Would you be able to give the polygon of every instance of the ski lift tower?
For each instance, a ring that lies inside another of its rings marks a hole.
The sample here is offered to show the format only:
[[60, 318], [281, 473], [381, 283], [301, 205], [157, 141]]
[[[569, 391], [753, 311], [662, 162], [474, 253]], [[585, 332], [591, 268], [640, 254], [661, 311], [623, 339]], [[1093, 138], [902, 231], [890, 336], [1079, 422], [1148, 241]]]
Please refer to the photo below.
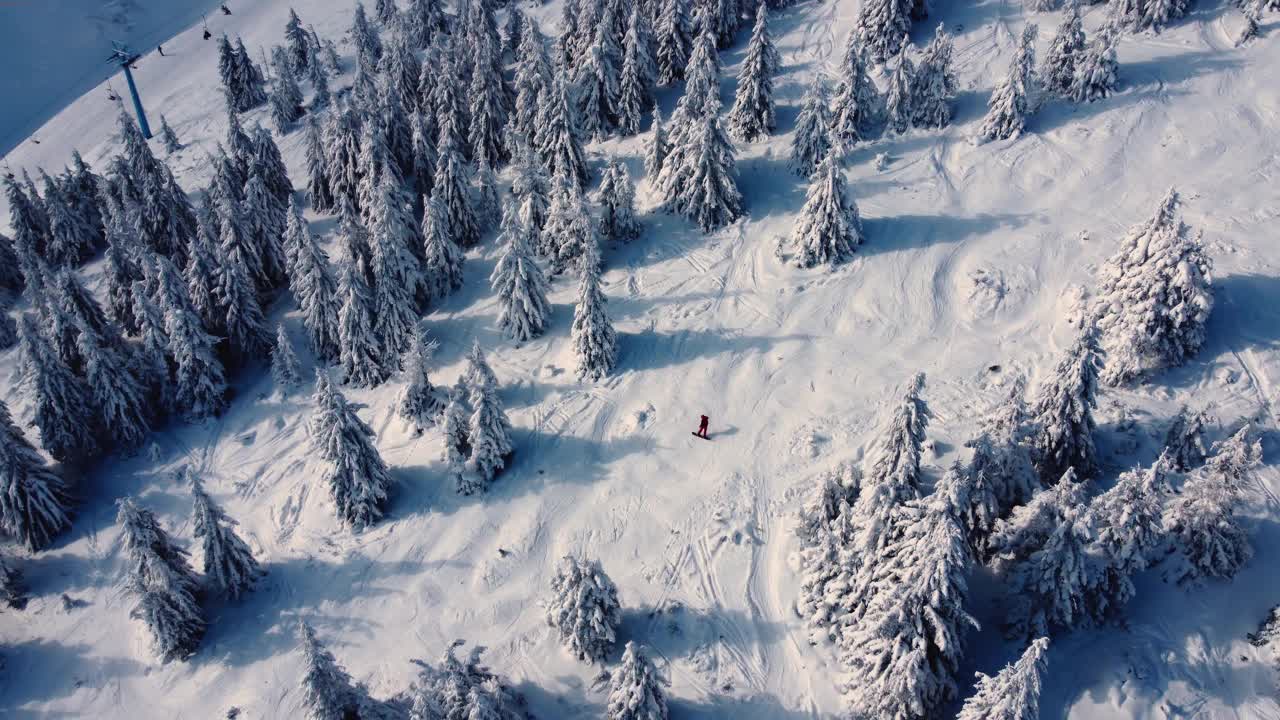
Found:
[[131, 65], [140, 57], [131, 51], [126, 44], [113, 41], [113, 52], [106, 61], [118, 63], [123, 69], [131, 95], [140, 129], [145, 139], [151, 139], [152, 135], [131, 71]]

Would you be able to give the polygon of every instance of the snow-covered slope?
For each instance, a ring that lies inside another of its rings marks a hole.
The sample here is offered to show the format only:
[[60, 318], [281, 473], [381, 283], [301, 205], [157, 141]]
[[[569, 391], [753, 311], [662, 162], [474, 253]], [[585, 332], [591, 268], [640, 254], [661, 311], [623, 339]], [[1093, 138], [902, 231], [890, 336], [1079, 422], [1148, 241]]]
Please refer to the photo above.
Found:
[[[415, 674], [410, 658], [434, 658], [456, 637], [487, 646], [490, 665], [515, 680], [540, 718], [599, 718], [605, 697], [590, 682], [596, 673], [561, 650], [541, 608], [558, 557], [577, 551], [598, 557], [617, 584], [625, 610], [624, 636], [650, 644], [671, 681], [676, 717], [800, 718], [837, 714], [836, 667], [829, 649], [809, 647], [794, 611], [793, 517], [816, 472], [862, 455], [902, 382], [917, 370], [928, 373], [932, 473], [960, 454], [979, 417], [1017, 372], [1038, 379], [1069, 340], [1080, 294], [1127, 226], [1146, 217], [1170, 184], [1182, 191], [1188, 224], [1203, 230], [1215, 262], [1218, 299], [1206, 347], [1195, 362], [1134, 391], [1109, 391], [1102, 397], [1100, 442], [1109, 475], [1153, 459], [1165, 426], [1181, 402], [1212, 403], [1225, 422], [1247, 415], [1275, 427], [1273, 378], [1280, 378], [1280, 253], [1274, 246], [1280, 178], [1280, 23], [1270, 14], [1252, 45], [1234, 48], [1239, 13], [1207, 2], [1160, 35], [1126, 36], [1120, 46], [1122, 92], [1087, 106], [1051, 101], [1033, 118], [1023, 139], [977, 146], [971, 142], [991, 87], [1002, 74], [1025, 21], [1040, 20], [1042, 52], [1059, 16], [1028, 17], [1015, 2], [946, 3], [915, 31], [919, 43], [940, 20], [954, 33], [961, 88], [954, 127], [881, 139], [853, 152], [847, 173], [869, 236], [855, 261], [831, 273], [785, 268], [772, 255], [803, 202], [804, 184], [786, 169], [789, 133], [809, 77], [839, 57], [857, 2], [801, 3], [774, 18], [781, 56], [779, 136], [737, 149], [748, 219], [706, 236], [676, 217], [649, 211], [641, 238], [605, 251], [607, 293], [620, 341], [620, 369], [598, 385], [575, 382], [567, 343], [574, 283], [556, 282], [552, 332], [518, 348], [498, 337], [487, 277], [495, 259], [491, 241], [468, 257], [465, 288], [426, 319], [440, 346], [435, 381], [452, 384], [474, 336], [488, 349], [516, 430], [515, 462], [484, 497], [458, 497], [442, 478], [436, 433], [416, 437], [393, 412], [398, 383], [353, 393], [399, 483], [388, 518], [359, 536], [337, 528], [306, 433], [310, 397], [278, 398], [264, 373], [242, 376], [231, 411], [206, 426], [176, 427], [156, 437], [161, 457], [114, 461], [84, 482], [81, 516], [56, 547], [23, 561], [34, 596], [25, 612], [0, 614], [0, 713], [8, 717], [216, 717], [234, 705], [254, 719], [299, 716], [295, 618], [305, 618], [352, 673], [381, 697], [404, 689]], [[1236, 581], [1189, 592], [1144, 575], [1126, 626], [1054, 638], [1043, 716], [1280, 718], [1271, 660], [1244, 640], [1279, 597], [1280, 478], [1269, 466], [1249, 508], [1258, 554]], [[180, 538], [190, 539], [189, 492], [174, 474], [192, 465], [259, 554], [269, 574], [248, 600], [211, 609], [211, 631], [192, 661], [161, 666], [152, 660], [118, 583], [123, 563], [112, 500], [135, 494]], [[173, 63], [144, 62], [136, 75], [152, 113], [163, 112], [188, 146], [167, 160], [189, 190], [207, 183], [206, 154], [225, 131], [214, 46], [190, 31], [165, 44]], [[61, 167], [74, 145], [99, 170], [116, 150], [107, 95], [99, 88], [75, 101], [7, 157], [12, 167]], [[993, 673], [1018, 650], [1000, 641], [996, 589], [979, 577], [975, 611], [985, 628], [973, 636], [961, 685], [977, 670]], [[262, 0], [223, 20], [251, 48], [280, 42], [290, 3]], [[318, 0], [291, 3], [322, 37], [339, 37], [351, 10]], [[620, 155], [639, 179], [642, 145], [634, 139], [590, 146], [593, 161]], [[300, 132], [279, 140], [296, 181], [302, 176]], [[724, 57], [726, 99], [745, 45], [745, 34]], [[712, 418], [710, 443], [689, 436], [703, 412]], [[532, 10], [550, 32], [559, 3]], [[20, 410], [27, 402], [6, 380], [3, 397]], [[271, 308], [300, 334], [290, 305]], [[331, 233], [333, 220], [314, 217], [313, 229]], [[1095, 28], [1104, 9], [1094, 8], [1085, 23]], [[1280, 450], [1268, 434], [1268, 458]]]

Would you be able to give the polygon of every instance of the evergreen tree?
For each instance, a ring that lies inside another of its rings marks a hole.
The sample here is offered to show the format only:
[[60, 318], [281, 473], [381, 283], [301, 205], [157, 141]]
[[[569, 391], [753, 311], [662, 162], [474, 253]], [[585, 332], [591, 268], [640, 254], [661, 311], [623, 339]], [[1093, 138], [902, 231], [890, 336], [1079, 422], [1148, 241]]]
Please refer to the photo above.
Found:
[[770, 134], [776, 127], [775, 103], [773, 97], [773, 75], [776, 70], [777, 53], [768, 30], [766, 4], [762, 2], [758, 7], [755, 24], [750, 42], [738, 76], [738, 83], [734, 104], [728, 113], [727, 124], [729, 133], [738, 140], [749, 142]]
[[595, 225], [586, 207], [580, 192], [571, 180], [558, 174], [553, 180], [555, 186], [552, 192], [552, 202], [547, 214], [547, 219], [540, 237], [541, 245], [537, 250], [550, 260], [550, 270], [553, 275], [558, 275], [575, 266], [584, 253], [584, 247], [597, 243]]
[[143, 388], [130, 365], [130, 359], [116, 342], [104, 338], [84, 322], [79, 322], [78, 327], [77, 345], [84, 362], [84, 376], [99, 422], [117, 448], [128, 455], [140, 447], [149, 430], [147, 406]]
[[22, 291], [24, 282], [22, 264], [14, 247], [12, 239], [0, 232], [0, 287], [15, 293]]
[[290, 214], [288, 234], [291, 238], [290, 269], [289, 277], [291, 290], [300, 308], [313, 353], [324, 362], [335, 362], [340, 356], [339, 312], [341, 305], [338, 290], [328, 258], [295, 207]]
[[1193, 235], [1178, 214], [1179, 195], [1172, 188], [1161, 201], [1151, 219], [1130, 229], [1118, 250], [1100, 271], [1097, 307], [1097, 321], [1109, 359], [1101, 378], [1110, 385], [1126, 383], [1159, 369], [1180, 366], [1196, 353], [1206, 338], [1206, 325], [1214, 300], [1211, 284], [1212, 264], [1199, 234]]
[[[172, 404], [175, 410], [189, 421], [196, 422], [219, 414], [226, 406], [226, 385], [223, 366], [213, 350], [217, 340], [206, 332], [199, 318], [190, 308], [177, 305], [164, 308], [164, 333], [168, 340], [168, 353], [173, 360]], [[144, 346], [148, 336], [144, 330]]]
[[625, 165], [615, 159], [607, 164], [597, 196], [597, 200], [601, 209], [600, 232], [602, 237], [615, 241], [626, 242], [638, 237], [642, 228], [635, 216], [634, 198], [635, 190]]
[[[57, 534], [70, 527], [69, 510], [71, 502], [70, 494], [62, 478], [49, 469], [43, 458], [14, 423], [7, 405], [0, 399], [0, 532], [21, 543], [33, 552], [46, 547]], [[0, 573], [0, 585], [11, 588], [7, 573]]]
[[1089, 510], [1097, 535], [1096, 544], [1102, 558], [1103, 569], [1098, 579], [1098, 592], [1093, 611], [1098, 614], [1106, 612], [1115, 613], [1127, 603], [1136, 592], [1131, 577], [1147, 568], [1156, 558], [1156, 552], [1164, 541], [1161, 520], [1165, 496], [1170, 492], [1167, 476], [1167, 461], [1163, 455], [1147, 470], [1133, 470], [1123, 473], [1111, 489], [1094, 499]]
[[376, 67], [383, 54], [383, 46], [377, 30], [370, 24], [362, 2], [357, 2], [350, 33], [352, 41], [356, 49], [359, 61], [367, 67]]
[[350, 676], [329, 651], [318, 640], [309, 624], [304, 621], [299, 621], [299, 631], [305, 671], [302, 679], [303, 701], [307, 711], [309, 720], [348, 720], [359, 717], [360, 696]]
[[411, 0], [402, 15], [401, 28], [413, 48], [424, 49], [429, 47], [436, 36], [447, 31], [448, 21], [440, 0]]
[[[425, 113], [420, 112], [413, 115], [411, 122], [412, 138], [413, 173], [411, 177], [413, 193], [417, 203], [421, 203], [421, 198], [431, 195], [434, 185], [434, 177], [437, 167], [437, 153], [429, 121]], [[421, 206], [414, 209], [421, 212]]]
[[619, 129], [623, 135], [629, 136], [638, 134], [644, 109], [652, 105], [653, 101], [651, 84], [652, 78], [648, 74], [645, 54], [646, 48], [640, 25], [640, 7], [634, 7], [631, 12], [627, 31], [624, 39], [622, 65], [618, 82], [618, 96], [615, 110]]
[[339, 519], [358, 533], [382, 517], [392, 479], [388, 468], [373, 443], [374, 433], [357, 415], [341, 393], [332, 387], [326, 371], [318, 369], [315, 398], [316, 411], [312, 421], [312, 435], [316, 448], [327, 465], [323, 475], [323, 480], [335, 505]]
[[262, 572], [256, 559], [248, 546], [234, 530], [235, 523], [209, 496], [204, 490], [200, 479], [188, 470], [193, 502], [193, 535], [201, 544], [203, 556], [203, 573], [206, 580], [218, 592], [234, 600], [250, 590]]
[[1118, 65], [1116, 49], [1119, 39], [1119, 31], [1112, 21], [1108, 21], [1097, 32], [1092, 42], [1078, 54], [1070, 95], [1076, 102], [1093, 101], [1106, 98], [1115, 90], [1117, 82]]
[[[106, 187], [105, 180], [94, 172], [83, 159], [78, 150], [72, 149], [72, 168], [64, 174], [65, 193], [72, 205], [75, 212], [83, 217], [85, 226], [90, 229], [93, 239], [91, 244], [96, 249], [102, 247], [105, 243], [106, 206], [103, 200], [103, 192]], [[162, 130], [164, 124], [162, 115]]]
[[[1013, 635], [1041, 637], [1051, 628], [1069, 629], [1091, 621], [1090, 609], [1092, 590], [1096, 581], [1088, 552], [1088, 544], [1092, 537], [1092, 531], [1085, 512], [1077, 507], [1055, 507], [1056, 518], [1042, 544], [1014, 567], [1007, 584], [1012, 602], [1006, 629]], [[1064, 486], [1072, 481], [1065, 478], [1059, 483]]]
[[450, 390], [448, 400], [442, 416], [442, 449], [441, 460], [445, 463], [447, 475], [453, 479], [458, 493], [464, 495], [472, 494], [478, 489], [466, 472], [466, 460], [471, 451], [466, 410], [464, 405], [465, 391], [460, 384]]
[[645, 148], [645, 172], [651, 183], [656, 184], [665, 164], [665, 160], [669, 150], [662, 123], [660, 109], [655, 105], [652, 113], [653, 118], [650, 136]]
[[813, 175], [799, 221], [794, 230], [791, 243], [794, 251], [793, 262], [800, 267], [813, 267], [820, 264], [835, 265], [848, 259], [862, 242], [863, 235], [860, 217], [856, 203], [847, 196], [845, 175], [838, 161], [839, 150], [829, 147], [826, 154]]
[[515, 134], [532, 139], [538, 132], [537, 120], [540, 106], [545, 100], [551, 88], [553, 79], [551, 65], [546, 49], [545, 40], [536, 22], [529, 18], [520, 40], [515, 76], [515, 106], [512, 118]]
[[1181, 583], [1195, 583], [1206, 577], [1230, 580], [1251, 558], [1253, 553], [1247, 531], [1241, 526], [1239, 513], [1244, 501], [1245, 484], [1254, 480], [1253, 473], [1262, 461], [1261, 443], [1252, 436], [1252, 428], [1246, 426], [1215, 448], [1215, 453], [1206, 466], [1189, 477], [1180, 494], [1168, 504], [1163, 519], [1163, 527], [1173, 541], [1174, 550], [1179, 554], [1179, 561], [1171, 574]]
[[165, 151], [171, 154], [177, 152], [183, 147], [176, 134], [162, 114], [160, 117], [161, 125], [160, 132]]
[[170, 339], [166, 330], [165, 313], [152, 301], [144, 281], [134, 281], [131, 292], [133, 303], [133, 312], [138, 321], [140, 342], [135, 351], [135, 362], [139, 379], [147, 388], [151, 397], [159, 401], [152, 404], [162, 408], [170, 408], [173, 400], [170, 384], [169, 350]]
[[24, 609], [28, 601], [27, 590], [22, 571], [1, 553], [0, 556], [0, 602], [12, 609], [19, 610]]
[[6, 174], [2, 179], [10, 212], [10, 227], [14, 234], [12, 240], [15, 256], [18, 261], [22, 276], [31, 276], [37, 269], [37, 249], [42, 247], [47, 237], [47, 229], [43, 214], [27, 195], [13, 177]]
[[262, 291], [271, 288], [284, 277], [284, 265], [280, 240], [284, 233], [286, 224], [286, 206], [270, 193], [256, 166], [245, 188], [244, 213], [245, 230], [248, 234], [246, 250], [256, 256], [250, 264], [246, 262], [246, 268], [261, 266], [262, 275], [254, 279]]
[[132, 283], [141, 279], [141, 272], [129, 257], [129, 253], [122, 247], [121, 242], [113, 233], [104, 257], [105, 261], [103, 268], [107, 299], [106, 312], [122, 330], [131, 335], [137, 335], [139, 328], [132, 307]]
[[834, 141], [847, 147], [866, 139], [879, 111], [881, 101], [877, 88], [868, 73], [866, 54], [858, 41], [857, 33], [853, 31], [849, 37], [841, 67], [841, 74], [831, 114], [831, 133]]
[[438, 666], [420, 662], [421, 672], [415, 684], [415, 695], [413, 699], [413, 716], [420, 718], [441, 718], [465, 720], [521, 720], [527, 716], [523, 702], [504, 680], [495, 675], [479, 662], [484, 647], [475, 647], [466, 661], [458, 661], [453, 651], [465, 641], [456, 640], [449, 647]]
[[[507, 98], [500, 67], [494, 67], [488, 63], [478, 63], [472, 75], [469, 96], [470, 100], [469, 117], [469, 144], [473, 156], [483, 156], [499, 164], [507, 160], [507, 147], [504, 135], [508, 124]], [[472, 49], [481, 58], [494, 51], [487, 44], [486, 35], [482, 33], [476, 39], [482, 46]]]
[[340, 362], [344, 383], [358, 387], [376, 386], [386, 380], [389, 373], [382, 361], [380, 351], [381, 345], [373, 329], [372, 311], [373, 299], [365, 278], [366, 273], [362, 260], [353, 265], [349, 263], [343, 266], [338, 292], [343, 301], [339, 315], [339, 329]]
[[314, 59], [313, 56], [314, 50], [307, 32], [302, 26], [300, 19], [294, 10], [290, 7], [289, 18], [286, 24], [284, 33], [287, 45], [288, 57], [295, 72], [301, 73], [311, 68]]
[[122, 540], [128, 559], [126, 587], [138, 599], [130, 617], [142, 620], [150, 633], [153, 647], [161, 662], [187, 659], [194, 653], [205, 633], [207, 624], [196, 598], [198, 582], [188, 560], [186, 551], [176, 546], [150, 510], [138, 507], [130, 497], [118, 501], [118, 522], [122, 527]]
[[616, 586], [603, 570], [599, 562], [567, 556], [560, 561], [551, 584], [552, 595], [547, 608], [547, 623], [558, 631], [561, 641], [577, 659], [590, 663], [602, 662], [615, 645], [621, 618]]
[[466, 465], [466, 469], [474, 484], [474, 490], [482, 490], [490, 483], [497, 472], [505, 467], [505, 458], [511, 454], [514, 448], [510, 437], [511, 425], [497, 393], [497, 382], [482, 353], [477, 340], [468, 358], [469, 362], [467, 374], [470, 390], [468, 399], [472, 410], [467, 433], [470, 452]]
[[453, 233], [448, 223], [448, 214], [438, 196], [433, 196], [427, 201], [422, 226], [422, 234], [424, 238], [424, 257], [422, 276], [422, 292], [427, 303], [439, 301], [462, 286], [463, 279], [462, 270], [464, 255], [453, 240]]
[[791, 169], [802, 177], [811, 177], [824, 158], [831, 154], [832, 145], [831, 128], [831, 118], [828, 113], [830, 103], [827, 94], [827, 78], [821, 73], [816, 73], [805, 95], [804, 105], [796, 119], [795, 135], [791, 139]]
[[273, 53], [273, 70], [269, 100], [272, 119], [279, 133], [284, 135], [293, 123], [303, 115], [303, 96], [289, 59], [283, 48], [276, 47]]
[[636, 643], [628, 641], [623, 652], [621, 666], [612, 676], [606, 714], [607, 720], [666, 720], [669, 716], [664, 687], [665, 682], [650, 659]]
[[668, 208], [692, 220], [705, 232], [721, 227], [735, 220], [743, 214], [742, 198], [734, 176], [736, 167], [732, 146], [721, 126], [718, 116], [718, 101], [712, 96], [701, 115], [664, 161], [659, 180], [659, 187]]
[[375, 16], [380, 24], [387, 28], [391, 28], [395, 24], [399, 14], [395, 0], [375, 0]]
[[421, 434], [427, 427], [434, 424], [436, 419], [444, 409], [444, 404], [438, 396], [429, 376], [429, 363], [438, 345], [434, 340], [427, 341], [425, 331], [419, 330], [413, 333], [411, 346], [406, 357], [404, 371], [408, 382], [399, 399], [397, 410], [400, 416], [413, 424], [417, 433]]
[[199, 229], [188, 245], [187, 262], [184, 272], [190, 302], [207, 330], [220, 331], [225, 311], [217, 295], [218, 266], [221, 260], [217, 239], [216, 219], [213, 209], [206, 204], [202, 211]]
[[[618, 112], [620, 71], [618, 65], [621, 53], [614, 42], [607, 18], [596, 27], [595, 38], [576, 68], [576, 78], [579, 126], [585, 136], [593, 140], [601, 140], [609, 136], [615, 125]], [[605, 16], [611, 15], [611, 5], [605, 4]]]
[[1085, 327], [1057, 365], [1053, 375], [1041, 387], [1033, 405], [1032, 414], [1038, 430], [1035, 444], [1041, 476], [1048, 483], [1059, 477], [1070, 467], [1083, 479], [1096, 475], [1098, 463], [1092, 434], [1096, 425], [1091, 412], [1095, 409], [1100, 362], [1096, 331], [1091, 327]]
[[373, 331], [381, 343], [382, 353], [389, 366], [398, 366], [398, 358], [408, 347], [416, 320], [415, 296], [422, 281], [419, 261], [410, 250], [410, 243], [416, 244], [417, 234], [407, 208], [399, 203], [399, 190], [389, 174], [384, 174], [371, 209], [370, 235], [374, 260]]
[[263, 313], [246, 265], [238, 253], [226, 253], [220, 270], [218, 294], [227, 312], [223, 329], [226, 334], [226, 351], [233, 365], [241, 366], [268, 355], [271, 344]]
[[479, 243], [480, 231], [471, 199], [468, 172], [459, 146], [455, 145], [449, 132], [450, 122], [443, 118], [438, 146], [439, 156], [432, 198], [433, 203], [438, 200], [443, 214], [442, 218], [451, 238], [463, 249], [471, 248]]
[[923, 51], [914, 78], [912, 97], [913, 123], [918, 127], [944, 127], [950, 123], [952, 115], [951, 103], [958, 91], [958, 81], [951, 66], [954, 48], [952, 39], [939, 23], [934, 37]]
[[473, 200], [473, 206], [481, 227], [486, 228], [498, 224], [501, 218], [501, 202], [499, 198], [499, 183], [487, 156], [482, 152], [476, 155], [475, 170], [472, 178]]
[[547, 298], [548, 285], [545, 277], [535, 260], [526, 239], [526, 227], [510, 199], [504, 209], [503, 225], [500, 237], [504, 247], [491, 275], [490, 282], [499, 302], [498, 327], [504, 334], [517, 342], [525, 342], [541, 334], [549, 322], [551, 306]]
[[32, 397], [32, 424], [39, 429], [43, 447], [53, 458], [62, 462], [84, 461], [97, 454], [99, 447], [92, 433], [96, 425], [90, 391], [56, 353], [46, 337], [38, 329], [34, 316], [27, 314], [20, 319], [19, 326], [23, 366], [28, 372], [27, 380]]
[[313, 113], [328, 108], [332, 102], [332, 97], [329, 87], [327, 70], [324, 65], [319, 59], [314, 59], [307, 71], [307, 76], [313, 86], [313, 95], [310, 107]]
[[617, 338], [607, 311], [607, 300], [601, 288], [598, 247], [592, 239], [586, 243], [581, 260], [582, 274], [572, 327], [571, 340], [577, 362], [576, 372], [579, 379], [597, 381], [608, 375], [613, 369], [617, 360]]
[[1171, 469], [1178, 472], [1186, 472], [1201, 465], [1210, 454], [1204, 439], [1206, 425], [1214, 421], [1207, 408], [1195, 410], [1184, 404], [1165, 434], [1164, 448], [1169, 460]]
[[696, 125], [698, 119], [708, 112], [709, 104], [714, 102], [715, 112], [719, 113], [720, 74], [722, 69], [712, 33], [704, 30], [695, 40], [685, 73], [685, 90], [672, 114], [670, 127], [674, 145], [681, 145]]
[[44, 257], [54, 267], [79, 265], [92, 256], [94, 249], [92, 244], [95, 231], [88, 223], [87, 219], [76, 213], [60, 188], [54, 183], [53, 179], [41, 170], [44, 189], [44, 208], [49, 220], [50, 233], [44, 248]]
[[293, 189], [292, 182], [288, 175], [281, 153], [270, 132], [266, 128], [259, 125], [254, 129], [253, 144], [253, 155], [251, 161], [252, 169], [261, 175], [266, 186], [281, 208], [285, 207], [292, 197]]
[[1060, 95], [1071, 96], [1077, 62], [1087, 47], [1078, 2], [1073, 1], [1068, 3], [1067, 12], [1046, 54], [1040, 74], [1045, 88]]
[[271, 356], [271, 370], [273, 381], [283, 394], [287, 394], [301, 383], [301, 366], [285, 328], [282, 322], [277, 328], [276, 341]]
[[1042, 682], [1048, 665], [1046, 655], [1049, 644], [1048, 637], [1042, 637], [1030, 643], [1017, 662], [1005, 666], [996, 676], [992, 677], [977, 672], [976, 692], [966, 700], [955, 720], [1036, 720], [1040, 717], [1039, 704]]
[[886, 95], [886, 119], [889, 127], [893, 132], [900, 133], [906, 132], [915, 114], [913, 103], [913, 95], [915, 84], [915, 68], [909, 57], [911, 45], [908, 41], [903, 45], [893, 72], [890, 76], [889, 85]]
[[423, 69], [416, 53], [400, 35], [394, 35], [387, 45], [380, 69], [385, 84], [383, 89], [396, 99], [395, 107], [385, 108], [389, 112], [393, 112], [398, 116], [411, 116], [421, 109], [418, 87]]
[[662, 0], [655, 25], [656, 29], [656, 56], [658, 71], [658, 84], [666, 86], [683, 79], [691, 47], [691, 40], [687, 0]]
[[569, 93], [566, 81], [558, 75], [548, 95], [545, 99], [540, 126], [544, 129], [540, 139], [540, 150], [552, 175], [562, 174], [576, 183], [579, 188], [587, 181], [587, 171], [575, 116], [569, 101]]
[[928, 423], [933, 414], [921, 396], [925, 381], [924, 373], [918, 373], [906, 384], [902, 399], [891, 420], [889, 427], [880, 442], [873, 464], [861, 483], [862, 489], [854, 507], [859, 531], [858, 544], [867, 552], [880, 551], [892, 541], [894, 517], [900, 505], [920, 498], [922, 448]]
[[861, 5], [855, 28], [860, 44], [865, 48], [871, 59], [877, 63], [886, 63], [892, 57], [899, 54], [904, 46], [909, 44], [908, 35], [911, 25], [909, 10], [910, 4], [899, 0], [869, 0]]
[[342, 200], [346, 200], [355, 209], [359, 208], [358, 188], [361, 175], [359, 160], [360, 121], [355, 111], [350, 105], [336, 107], [330, 112], [324, 135], [329, 187], [338, 208]]
[[[224, 203], [219, 207], [220, 225], [220, 248], [224, 264], [219, 269], [219, 285], [222, 303], [228, 303], [225, 285], [226, 264], [233, 262], [241, 266], [247, 277], [245, 281], [253, 290], [259, 287], [267, 288], [271, 286], [268, 270], [264, 263], [264, 253], [258, 245], [252, 229], [245, 216], [240, 203]], [[257, 192], [266, 193], [260, 183]]]
[[979, 130], [979, 138], [984, 141], [1013, 138], [1019, 136], [1024, 128], [1026, 120], [1031, 111], [1029, 96], [1034, 92], [1035, 72], [1034, 43], [1037, 32], [1036, 24], [1028, 24], [1024, 29], [1020, 45], [1012, 61], [1007, 75], [994, 90], [988, 104], [988, 111]]
[[511, 191], [517, 202], [521, 214], [526, 221], [528, 230], [534, 238], [542, 229], [545, 224], [549, 208], [550, 181], [540, 158], [527, 143], [521, 143], [521, 148], [517, 149]]

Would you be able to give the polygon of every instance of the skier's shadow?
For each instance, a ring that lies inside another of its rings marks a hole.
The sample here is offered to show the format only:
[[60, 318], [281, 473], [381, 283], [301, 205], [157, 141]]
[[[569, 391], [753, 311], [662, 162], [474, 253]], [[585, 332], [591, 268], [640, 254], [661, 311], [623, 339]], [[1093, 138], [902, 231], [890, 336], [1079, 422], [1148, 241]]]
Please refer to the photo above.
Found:
[[735, 425], [730, 425], [722, 429], [711, 430], [708, 434], [708, 439], [713, 440], [723, 437], [735, 436], [738, 432], [738, 427]]

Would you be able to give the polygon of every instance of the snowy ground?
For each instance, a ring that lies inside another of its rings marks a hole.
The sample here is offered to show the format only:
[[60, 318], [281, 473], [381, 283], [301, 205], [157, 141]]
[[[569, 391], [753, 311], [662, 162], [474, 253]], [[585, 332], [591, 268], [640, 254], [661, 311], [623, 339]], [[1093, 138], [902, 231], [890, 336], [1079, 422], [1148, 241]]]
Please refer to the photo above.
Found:
[[[486, 497], [461, 498], [442, 482], [434, 433], [416, 439], [392, 411], [398, 384], [353, 394], [400, 484], [387, 519], [360, 536], [337, 529], [304, 428], [311, 399], [268, 397], [270, 380], [257, 372], [241, 378], [234, 407], [219, 421], [158, 434], [161, 458], [112, 462], [84, 483], [85, 503], [74, 529], [50, 550], [23, 561], [34, 596], [25, 613], [0, 613], [0, 714], [6, 717], [209, 718], [237, 705], [251, 719], [299, 716], [294, 618], [305, 616], [351, 672], [383, 697], [405, 688], [415, 673], [410, 658], [435, 658], [455, 637], [488, 646], [487, 661], [518, 684], [539, 718], [599, 718], [605, 696], [589, 686], [595, 672], [562, 652], [539, 606], [559, 556], [580, 551], [600, 557], [626, 607], [625, 635], [653, 646], [671, 680], [676, 718], [809, 718], [839, 712], [831, 652], [809, 646], [794, 613], [793, 516], [815, 473], [859, 454], [874, 437], [898, 385], [917, 369], [928, 373], [933, 473], [959, 455], [975, 421], [1017, 372], [1036, 381], [1074, 332], [1069, 322], [1081, 294], [1126, 227], [1146, 217], [1171, 183], [1184, 194], [1186, 221], [1204, 232], [1215, 261], [1218, 299], [1207, 346], [1196, 362], [1136, 391], [1106, 393], [1099, 414], [1108, 475], [1151, 459], [1179, 403], [1212, 404], [1224, 422], [1250, 415], [1274, 428], [1280, 364], [1280, 252], [1274, 248], [1280, 177], [1280, 22], [1268, 15], [1259, 41], [1237, 50], [1238, 11], [1205, 2], [1164, 34], [1126, 37], [1120, 47], [1122, 92], [1086, 107], [1051, 101], [1020, 140], [976, 147], [970, 139], [1027, 18], [1017, 3], [939, 3], [938, 19], [954, 32], [962, 89], [953, 128], [880, 140], [856, 151], [847, 171], [870, 237], [857, 260], [833, 273], [787, 269], [772, 256], [803, 202], [804, 184], [786, 171], [787, 135], [812, 72], [838, 59], [856, 2], [803, 3], [775, 17], [774, 30], [785, 64], [779, 83], [781, 136], [739, 149], [739, 170], [750, 218], [706, 237], [671, 215], [649, 213], [642, 238], [606, 252], [608, 293], [622, 351], [620, 371], [597, 386], [574, 381], [567, 340], [573, 283], [558, 281], [550, 336], [517, 348], [498, 338], [487, 277], [495, 257], [491, 242], [468, 258], [466, 287], [427, 319], [441, 346], [436, 383], [452, 383], [473, 336], [487, 348], [517, 433], [515, 462]], [[1051, 648], [1044, 718], [1280, 718], [1272, 661], [1244, 639], [1280, 597], [1280, 476], [1269, 466], [1250, 505], [1258, 554], [1235, 582], [1188, 592], [1146, 575], [1124, 627], [1061, 636]], [[263, 559], [270, 574], [245, 602], [211, 609], [211, 632], [191, 663], [155, 664], [117, 583], [122, 565], [112, 499], [135, 493], [181, 538], [190, 538], [188, 491], [173, 474], [193, 464]], [[168, 160], [188, 190], [206, 183], [205, 154], [225, 132], [213, 45], [187, 31], [165, 45], [172, 64], [144, 63], [137, 74], [151, 113], [163, 111], [188, 147]], [[61, 167], [75, 145], [98, 170], [116, 150], [106, 92], [95, 88], [8, 155], [12, 167]], [[984, 630], [973, 635], [962, 685], [974, 669], [994, 673], [1015, 651], [999, 639], [993, 584], [979, 577], [975, 595]], [[290, 3], [262, 0], [223, 22], [252, 48], [279, 42]], [[351, 9], [317, 0], [291, 4], [326, 38], [346, 29]], [[639, 179], [641, 144], [632, 139], [591, 146], [593, 159], [621, 154]], [[280, 140], [296, 182], [301, 176], [301, 133]], [[746, 37], [724, 56], [728, 98]], [[7, 381], [10, 352], [3, 357], [4, 398], [19, 409], [26, 401]], [[711, 416], [712, 442], [689, 436], [702, 412]], [[1059, 17], [1040, 15], [1042, 54]], [[557, 2], [534, 11], [551, 31]], [[290, 306], [272, 308], [302, 337]], [[932, 35], [932, 21], [916, 26], [917, 43]], [[1267, 459], [1280, 457], [1280, 443], [1268, 435]], [[871, 161], [881, 152], [891, 159], [882, 172]]]

